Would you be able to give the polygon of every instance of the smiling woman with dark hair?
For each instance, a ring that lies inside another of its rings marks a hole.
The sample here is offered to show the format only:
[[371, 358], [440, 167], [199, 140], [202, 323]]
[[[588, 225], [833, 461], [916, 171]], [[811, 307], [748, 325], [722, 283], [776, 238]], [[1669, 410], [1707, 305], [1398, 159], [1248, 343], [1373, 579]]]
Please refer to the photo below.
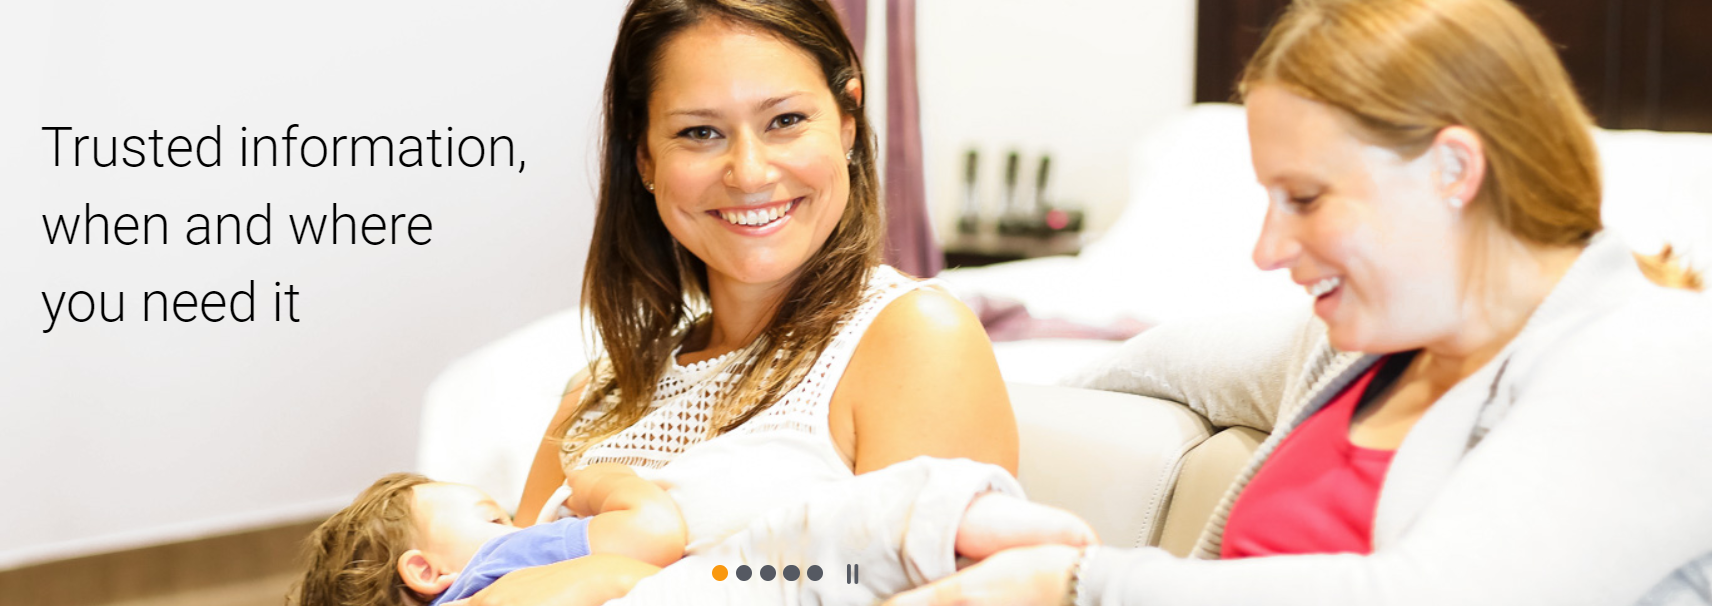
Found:
[[[692, 555], [725, 538], [779, 504], [798, 500], [810, 487], [845, 480], [919, 456], [966, 458], [1015, 473], [1017, 432], [990, 344], [968, 308], [938, 288], [879, 264], [883, 221], [874, 165], [874, 141], [864, 114], [862, 65], [831, 8], [824, 0], [635, 0], [623, 17], [607, 81], [600, 192], [582, 298], [604, 348], [589, 370], [573, 379], [534, 459], [518, 515], [523, 524], [556, 507], [550, 498], [569, 471], [597, 463], [619, 463], [666, 487], [683, 510]], [[487, 591], [547, 602], [560, 585], [547, 572], [507, 575]]]

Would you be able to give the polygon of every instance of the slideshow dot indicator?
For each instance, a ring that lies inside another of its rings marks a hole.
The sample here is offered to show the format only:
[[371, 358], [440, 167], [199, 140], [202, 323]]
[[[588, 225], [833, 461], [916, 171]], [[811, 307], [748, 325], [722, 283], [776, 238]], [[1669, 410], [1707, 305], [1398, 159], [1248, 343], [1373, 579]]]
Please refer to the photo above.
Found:
[[[819, 581], [824, 575], [824, 571], [819, 565], [811, 565], [804, 569], [796, 565], [786, 565], [780, 568], [770, 565], [765, 565], [753, 570], [749, 565], [739, 565], [734, 570], [722, 565], [714, 565], [711, 570], [711, 575], [715, 581], [723, 581], [734, 575], [738, 581], [748, 581], [753, 576], [758, 576], [761, 581], [772, 581], [776, 578], [781, 578], [787, 582], [795, 582], [803, 576], [809, 581]], [[846, 566], [847, 582], [855, 583], [855, 566]]]

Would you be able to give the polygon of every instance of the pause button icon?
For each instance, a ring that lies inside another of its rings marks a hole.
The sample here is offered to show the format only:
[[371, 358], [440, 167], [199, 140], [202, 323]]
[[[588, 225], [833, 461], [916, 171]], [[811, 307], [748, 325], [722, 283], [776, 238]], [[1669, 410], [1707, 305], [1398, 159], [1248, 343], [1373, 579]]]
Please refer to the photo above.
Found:
[[859, 584], [859, 567], [855, 564], [848, 564], [846, 567], [846, 580], [847, 584]]

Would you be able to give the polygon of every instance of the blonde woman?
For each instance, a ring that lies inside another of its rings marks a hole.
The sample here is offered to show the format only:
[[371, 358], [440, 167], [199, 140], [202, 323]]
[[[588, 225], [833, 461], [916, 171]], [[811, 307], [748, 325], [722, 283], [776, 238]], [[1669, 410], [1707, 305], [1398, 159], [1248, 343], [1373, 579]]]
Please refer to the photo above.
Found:
[[[1287, 271], [1313, 301], [1313, 318], [1280, 327], [1245, 330], [1231, 325], [1164, 325], [1126, 345], [1126, 358], [1088, 377], [1091, 385], [1180, 399], [1222, 425], [1247, 415], [1272, 432], [1218, 507], [1191, 560], [1181, 560], [1155, 549], [1038, 547], [1004, 551], [947, 580], [896, 598], [895, 604], [1549, 604], [1708, 603], [1712, 543], [1712, 309], [1691, 293], [1647, 280], [1693, 282], [1694, 276], [1636, 256], [1601, 228], [1599, 172], [1589, 121], [1550, 45], [1534, 25], [1504, 0], [1296, 0], [1269, 34], [1241, 80], [1255, 172], [1272, 198], [1253, 258], [1262, 269]], [[1273, 372], [1232, 376], [1220, 369], [1257, 367]]]

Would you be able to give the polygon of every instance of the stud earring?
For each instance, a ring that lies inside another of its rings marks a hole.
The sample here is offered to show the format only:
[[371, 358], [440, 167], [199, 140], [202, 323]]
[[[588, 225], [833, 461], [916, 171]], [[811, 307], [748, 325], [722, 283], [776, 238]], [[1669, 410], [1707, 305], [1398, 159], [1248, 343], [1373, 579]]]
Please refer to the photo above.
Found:
[[1446, 203], [1454, 209], [1461, 209], [1465, 203], [1465, 201], [1459, 197], [1452, 196], [1446, 199]]
[[1462, 161], [1451, 151], [1446, 150], [1442, 152], [1444, 159], [1444, 165], [1441, 175], [1441, 179], [1443, 186], [1448, 187], [1454, 184], [1461, 176], [1463, 170]]
[[853, 162], [853, 149], [847, 150], [846, 157], [848, 162]]
[[655, 188], [653, 182], [645, 182], [645, 187], [649, 192], [653, 192]]

